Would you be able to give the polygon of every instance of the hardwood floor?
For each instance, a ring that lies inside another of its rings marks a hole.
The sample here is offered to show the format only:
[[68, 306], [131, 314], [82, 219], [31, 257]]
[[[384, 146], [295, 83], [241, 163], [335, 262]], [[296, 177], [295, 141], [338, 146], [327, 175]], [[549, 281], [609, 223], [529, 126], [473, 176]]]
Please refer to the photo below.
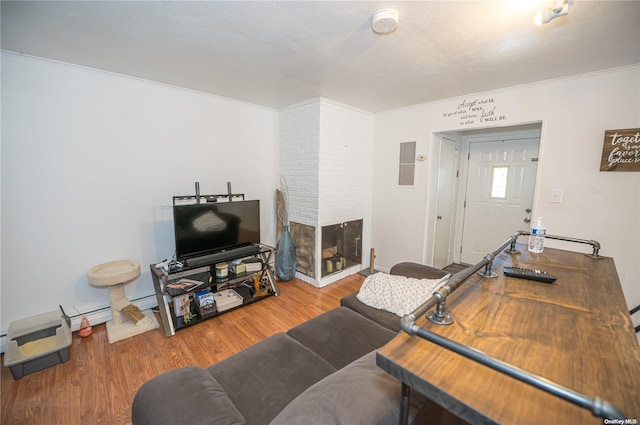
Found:
[[149, 379], [171, 369], [195, 364], [206, 367], [231, 355], [275, 333], [285, 331], [309, 319], [338, 306], [340, 298], [358, 289], [364, 280], [364, 276], [356, 274], [319, 289], [298, 280], [280, 284], [281, 293], [280, 297], [272, 297], [179, 331], [172, 338], [165, 338], [161, 328], [112, 344], [108, 343], [105, 324], [94, 326], [94, 333], [88, 338], [81, 338], [74, 332], [69, 361], [26, 376], [14, 381], [8, 368], [2, 367], [1, 378], [1, 410], [0, 423], [4, 425], [92, 425], [105, 424], [114, 425], [131, 423], [131, 403], [139, 387]]

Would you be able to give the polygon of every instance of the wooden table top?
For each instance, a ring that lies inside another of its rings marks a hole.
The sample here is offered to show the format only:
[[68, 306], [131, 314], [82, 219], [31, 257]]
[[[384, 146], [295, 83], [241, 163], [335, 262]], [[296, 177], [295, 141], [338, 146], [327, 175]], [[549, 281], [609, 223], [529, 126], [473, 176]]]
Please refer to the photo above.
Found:
[[[530, 254], [524, 245], [518, 243], [519, 254], [502, 253], [495, 258], [492, 268], [500, 277], [491, 279], [474, 274], [447, 298], [447, 311], [453, 314], [455, 322], [448, 326], [435, 325], [422, 317], [417, 320], [416, 325], [455, 341], [480, 350], [493, 357], [591, 397], [599, 397], [619, 408], [628, 418], [640, 420], [640, 350], [613, 260], [609, 258], [593, 259], [581, 253], [547, 248], [540, 254]], [[507, 376], [418, 337], [403, 332], [378, 351], [377, 363], [380, 367], [463, 419], [471, 423], [531, 424], [536, 425], [544, 423], [602, 424], [603, 420], [593, 416], [591, 412]], [[503, 265], [540, 269], [556, 276], [557, 280], [551, 284], [503, 276]]]

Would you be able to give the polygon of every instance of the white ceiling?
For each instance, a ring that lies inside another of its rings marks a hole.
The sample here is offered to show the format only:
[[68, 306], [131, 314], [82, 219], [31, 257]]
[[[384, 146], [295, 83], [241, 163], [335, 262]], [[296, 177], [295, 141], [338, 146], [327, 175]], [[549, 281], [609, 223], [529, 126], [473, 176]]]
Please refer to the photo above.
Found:
[[[504, 0], [500, 1], [197, 1], [77, 1], [63, 2], [1, 1], [1, 43], [2, 49], [129, 75], [277, 108], [318, 97], [324, 97], [373, 112], [462, 95], [640, 63], [640, 1], [573, 1], [569, 8], [569, 14], [539, 28], [532, 23], [535, 6], [544, 0]], [[377, 35], [371, 31], [371, 18], [375, 10], [394, 6], [399, 12], [399, 28], [391, 34]]]

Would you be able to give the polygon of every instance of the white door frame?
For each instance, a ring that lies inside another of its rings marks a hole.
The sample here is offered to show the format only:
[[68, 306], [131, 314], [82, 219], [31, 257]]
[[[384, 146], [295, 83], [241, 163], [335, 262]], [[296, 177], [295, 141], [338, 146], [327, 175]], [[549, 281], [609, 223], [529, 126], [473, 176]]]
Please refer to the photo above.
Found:
[[[434, 223], [434, 234], [432, 262], [433, 266], [443, 268], [449, 265], [453, 262], [453, 255], [455, 224], [455, 214], [456, 209], [459, 179], [458, 180], [460, 159], [459, 154], [459, 141], [445, 135], [438, 139], [438, 171], [436, 185], [437, 189], [435, 203], [436, 215]], [[443, 145], [448, 144], [456, 152], [451, 156], [443, 157]], [[450, 163], [451, 167], [445, 175], [447, 181], [441, 182], [443, 166], [443, 163]], [[442, 187], [451, 189], [441, 194]], [[439, 261], [443, 261], [447, 264], [438, 264]], [[444, 243], [446, 243], [446, 254], [445, 252]], [[442, 201], [449, 201], [444, 203], [440, 205]], [[440, 245], [437, 243], [440, 237]]]
[[[436, 132], [431, 135], [429, 162], [429, 175], [427, 188], [428, 194], [425, 215], [425, 229], [422, 262], [428, 265], [433, 265], [435, 245], [435, 229], [437, 190], [438, 164], [434, 158], [438, 158], [440, 137], [445, 137], [458, 142], [459, 155], [458, 168], [459, 172], [456, 186], [457, 198], [455, 205], [453, 233], [452, 262], [460, 262], [460, 251], [462, 244], [462, 230], [464, 215], [463, 204], [465, 195], [463, 185], [458, 183], [466, 181], [466, 172], [468, 163], [469, 143], [484, 141], [503, 140], [511, 138], [531, 138], [536, 137], [540, 138], [540, 157], [542, 153], [542, 122], [532, 122], [505, 127], [486, 129], [472, 129], [461, 131], [450, 131]], [[536, 205], [538, 186], [536, 185], [534, 191], [534, 214], [536, 209]], [[539, 177], [540, 167], [537, 168], [536, 181]], [[506, 239], [509, 235], [504, 235]]]
[[[478, 136], [474, 135], [462, 137], [460, 151], [461, 149], [460, 173], [459, 180], [466, 182], [468, 169], [470, 146], [471, 143], [480, 142], [487, 142], [531, 138], [536, 138], [540, 139], [540, 128], [532, 130], [514, 131], [506, 129], [502, 132], [491, 133]], [[463, 236], [464, 214], [464, 208], [462, 208], [466, 194], [466, 185], [459, 185], [458, 198], [455, 222], [455, 240], [453, 249], [454, 255], [454, 262], [461, 263], [461, 252]], [[535, 201], [535, 191], [536, 185], [534, 182], [534, 203]], [[511, 235], [504, 235], [505, 240]], [[536, 182], [537, 180], [537, 172], [536, 174]], [[513, 229], [515, 231], [520, 229]]]

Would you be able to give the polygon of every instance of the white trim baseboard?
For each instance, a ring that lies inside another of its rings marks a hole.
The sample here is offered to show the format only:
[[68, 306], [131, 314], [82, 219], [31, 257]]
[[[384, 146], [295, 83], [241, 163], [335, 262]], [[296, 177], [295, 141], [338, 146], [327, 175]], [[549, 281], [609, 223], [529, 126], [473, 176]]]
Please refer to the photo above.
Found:
[[[112, 319], [111, 309], [110, 305], [105, 307], [98, 309], [86, 314], [78, 315], [78, 314], [71, 316], [71, 331], [75, 332], [79, 330], [82, 317], [86, 317], [91, 325], [92, 326], [107, 322]], [[136, 305], [142, 311], [153, 308], [157, 306], [157, 301], [155, 295], [149, 295], [132, 301], [132, 304]], [[0, 342], [0, 352], [3, 353], [6, 351], [6, 335], [1, 337]], [[71, 312], [65, 312], [68, 314]]]

